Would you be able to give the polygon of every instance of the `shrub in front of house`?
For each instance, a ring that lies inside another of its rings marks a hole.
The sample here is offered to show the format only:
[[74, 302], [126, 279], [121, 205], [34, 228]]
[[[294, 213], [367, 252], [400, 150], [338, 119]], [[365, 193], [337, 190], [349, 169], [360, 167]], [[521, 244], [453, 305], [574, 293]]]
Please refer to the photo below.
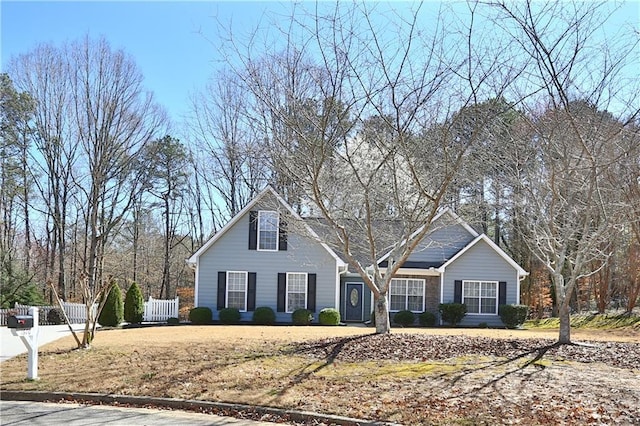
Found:
[[313, 321], [313, 316], [312, 312], [306, 309], [296, 309], [292, 314], [292, 321], [293, 325], [297, 325], [301, 326], [308, 325]]
[[455, 303], [445, 303], [443, 304], [439, 304], [439, 312], [443, 321], [444, 321], [455, 327], [460, 323], [466, 314], [467, 308], [465, 304]]
[[62, 311], [58, 308], [52, 308], [47, 314], [47, 322], [51, 324], [56, 325], [64, 324], [65, 322], [64, 317]]
[[191, 323], [197, 325], [210, 324], [212, 321], [212, 317], [213, 317], [211, 308], [206, 307], [197, 307], [189, 310], [189, 319]]
[[167, 319], [167, 324], [172, 325], [179, 325], [180, 323], [179, 319], [175, 317], [171, 317]]
[[142, 293], [137, 283], [133, 282], [126, 294], [124, 304], [124, 320], [132, 324], [138, 324], [143, 321], [144, 313], [144, 301]]
[[319, 313], [319, 317], [318, 317], [320, 325], [336, 325], [340, 324], [341, 317], [339, 311], [333, 308], [323, 308]]
[[394, 316], [393, 321], [397, 324], [403, 327], [407, 327], [414, 324], [415, 320], [415, 314], [408, 310], [402, 310], [397, 312]]
[[268, 307], [259, 307], [254, 311], [252, 320], [254, 324], [259, 325], [271, 325], [275, 324], [276, 315], [272, 308]]
[[225, 308], [218, 311], [220, 322], [223, 324], [229, 325], [232, 324], [239, 324], [241, 317], [241, 312], [236, 308]]
[[427, 311], [424, 312], [423, 312], [418, 316], [418, 320], [420, 325], [426, 327], [431, 327], [435, 326], [437, 320], [436, 315], [431, 312]]
[[514, 329], [520, 327], [525, 321], [527, 317], [528, 313], [528, 305], [500, 305], [498, 311], [501, 319], [505, 326], [510, 329]]
[[108, 292], [103, 308], [98, 317], [98, 323], [104, 327], [117, 327], [124, 321], [124, 305], [121, 291], [117, 283], [113, 283]]

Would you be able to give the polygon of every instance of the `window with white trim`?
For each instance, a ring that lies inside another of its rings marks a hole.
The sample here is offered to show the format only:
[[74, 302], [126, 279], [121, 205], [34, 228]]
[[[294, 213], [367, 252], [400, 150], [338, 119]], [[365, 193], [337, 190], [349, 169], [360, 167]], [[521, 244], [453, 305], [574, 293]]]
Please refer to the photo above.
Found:
[[390, 289], [390, 311], [394, 311], [409, 310], [415, 312], [420, 312], [424, 311], [425, 280], [421, 279], [403, 278], [395, 278], [391, 280]]
[[236, 308], [241, 311], [246, 311], [247, 307], [247, 272], [237, 271], [227, 271], [226, 278], [227, 276], [226, 289], [226, 308]]
[[308, 277], [307, 273], [287, 273], [286, 278], [286, 312], [292, 312], [298, 309], [306, 309], [307, 305], [307, 293]]
[[462, 302], [467, 306], [467, 313], [474, 314], [498, 314], [498, 282], [486, 281], [463, 281], [462, 296]]
[[271, 251], [278, 251], [278, 238], [279, 216], [277, 211], [258, 211], [258, 232], [257, 236], [258, 242], [258, 250]]

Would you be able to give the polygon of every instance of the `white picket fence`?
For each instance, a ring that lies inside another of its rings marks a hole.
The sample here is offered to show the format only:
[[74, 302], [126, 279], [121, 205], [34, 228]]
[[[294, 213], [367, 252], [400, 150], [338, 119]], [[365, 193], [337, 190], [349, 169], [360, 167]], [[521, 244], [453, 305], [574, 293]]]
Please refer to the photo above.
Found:
[[154, 299], [150, 296], [148, 301], [144, 303], [144, 312], [143, 321], [148, 322], [154, 322], [165, 321], [173, 317], [178, 319], [179, 309], [179, 297], [168, 300]]
[[[69, 319], [72, 324], [83, 324], [86, 320], [86, 305], [79, 303], [73, 303], [61, 302]], [[7, 312], [10, 311], [15, 312], [19, 315], [27, 315], [30, 307], [29, 305], [24, 305], [16, 303], [14, 309], [0, 309], [0, 326], [6, 326], [7, 322]], [[40, 325], [48, 325], [49, 323], [47, 319], [49, 311], [57, 307], [55, 306], [39, 306], [39, 321]], [[94, 304], [93, 308], [93, 312], [95, 316], [98, 307], [97, 304]]]
[[[157, 322], [166, 321], [172, 317], [178, 318], [179, 308], [179, 298], [167, 300], [154, 299], [150, 297], [148, 301], [144, 303], [144, 310], [143, 321], [148, 322]], [[79, 303], [73, 303], [61, 302], [69, 319], [72, 324], [83, 324], [86, 320], [86, 305]], [[16, 303], [14, 309], [0, 309], [0, 326], [7, 326], [7, 314], [9, 311], [17, 313], [19, 315], [27, 315], [30, 306]], [[56, 308], [56, 306], [39, 306], [39, 311], [40, 325], [49, 325], [47, 317], [50, 310]], [[99, 305], [94, 304], [93, 309], [94, 316]]]

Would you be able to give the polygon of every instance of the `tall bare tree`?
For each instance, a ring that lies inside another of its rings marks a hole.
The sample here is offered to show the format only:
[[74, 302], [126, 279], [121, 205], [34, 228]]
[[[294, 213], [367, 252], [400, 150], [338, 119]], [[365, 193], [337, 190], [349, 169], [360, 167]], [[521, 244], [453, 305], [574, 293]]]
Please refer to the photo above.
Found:
[[560, 320], [559, 343], [570, 343], [570, 306], [578, 278], [595, 272], [586, 267], [594, 259], [605, 260], [611, 254], [603, 243], [604, 237], [611, 231], [615, 216], [610, 208], [614, 200], [613, 189], [603, 177], [605, 170], [617, 161], [620, 150], [611, 148], [618, 143], [625, 128], [638, 117], [638, 82], [629, 77], [639, 40], [632, 27], [622, 28], [620, 34], [607, 34], [603, 29], [612, 11], [610, 3], [560, 2], [497, 2], [493, 4], [493, 23], [520, 48], [523, 70], [515, 87], [526, 100], [517, 105], [529, 118], [530, 133], [525, 137], [538, 151], [526, 160], [536, 164], [530, 176], [514, 176], [521, 182], [520, 189], [528, 195], [519, 201], [525, 203], [530, 229], [527, 240], [531, 250], [550, 272], [553, 281]]
[[[317, 5], [316, 10], [295, 12], [283, 32], [287, 43], [264, 55], [252, 56], [254, 46], [239, 47], [236, 40], [236, 57], [241, 57], [242, 65], [231, 64], [253, 95], [252, 121], [268, 144], [270, 164], [274, 172], [271, 182], [299, 212], [319, 214], [326, 228], [322, 235], [324, 241], [341, 252], [373, 292], [377, 333], [387, 333], [390, 329], [387, 300], [391, 278], [427, 233], [450, 185], [465, 160], [468, 148], [479, 139], [488, 116], [479, 117], [468, 130], [468, 137], [463, 139], [456, 136], [462, 115], [455, 112], [491, 98], [499, 98], [507, 83], [502, 65], [509, 62], [508, 48], [492, 51], [475, 42], [476, 30], [472, 20], [445, 22], [448, 15], [427, 5], [419, 5], [408, 14], [365, 3], [353, 5]], [[383, 272], [377, 265], [378, 259], [391, 249], [388, 266]], [[472, 18], [476, 12], [473, 5], [465, 11]], [[395, 227], [383, 226], [393, 220]]]

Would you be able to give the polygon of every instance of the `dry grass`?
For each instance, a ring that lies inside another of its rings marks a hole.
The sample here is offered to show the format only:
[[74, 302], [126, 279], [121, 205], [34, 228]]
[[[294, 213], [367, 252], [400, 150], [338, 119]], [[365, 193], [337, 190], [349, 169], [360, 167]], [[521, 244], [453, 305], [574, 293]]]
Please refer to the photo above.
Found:
[[[1, 374], [1, 388], [7, 389], [66, 391], [156, 396], [245, 403], [289, 408], [411, 424], [497, 424], [520, 420], [526, 424], [564, 423], [569, 424], [632, 423], [640, 419], [640, 384], [637, 378], [639, 371], [607, 366], [541, 359], [529, 364], [523, 357], [511, 360], [462, 356], [443, 361], [401, 362], [386, 361], [344, 362], [317, 359], [281, 351], [294, 343], [336, 336], [355, 336], [372, 333], [372, 328], [345, 327], [182, 326], [99, 331], [91, 351], [70, 350], [74, 345], [72, 338], [65, 338], [40, 348], [39, 382], [25, 381], [25, 356], [3, 362]], [[452, 334], [501, 338], [557, 338], [557, 331], [442, 329], [409, 329], [402, 332], [436, 334]], [[640, 342], [638, 329], [624, 330], [575, 330], [573, 340]]]

